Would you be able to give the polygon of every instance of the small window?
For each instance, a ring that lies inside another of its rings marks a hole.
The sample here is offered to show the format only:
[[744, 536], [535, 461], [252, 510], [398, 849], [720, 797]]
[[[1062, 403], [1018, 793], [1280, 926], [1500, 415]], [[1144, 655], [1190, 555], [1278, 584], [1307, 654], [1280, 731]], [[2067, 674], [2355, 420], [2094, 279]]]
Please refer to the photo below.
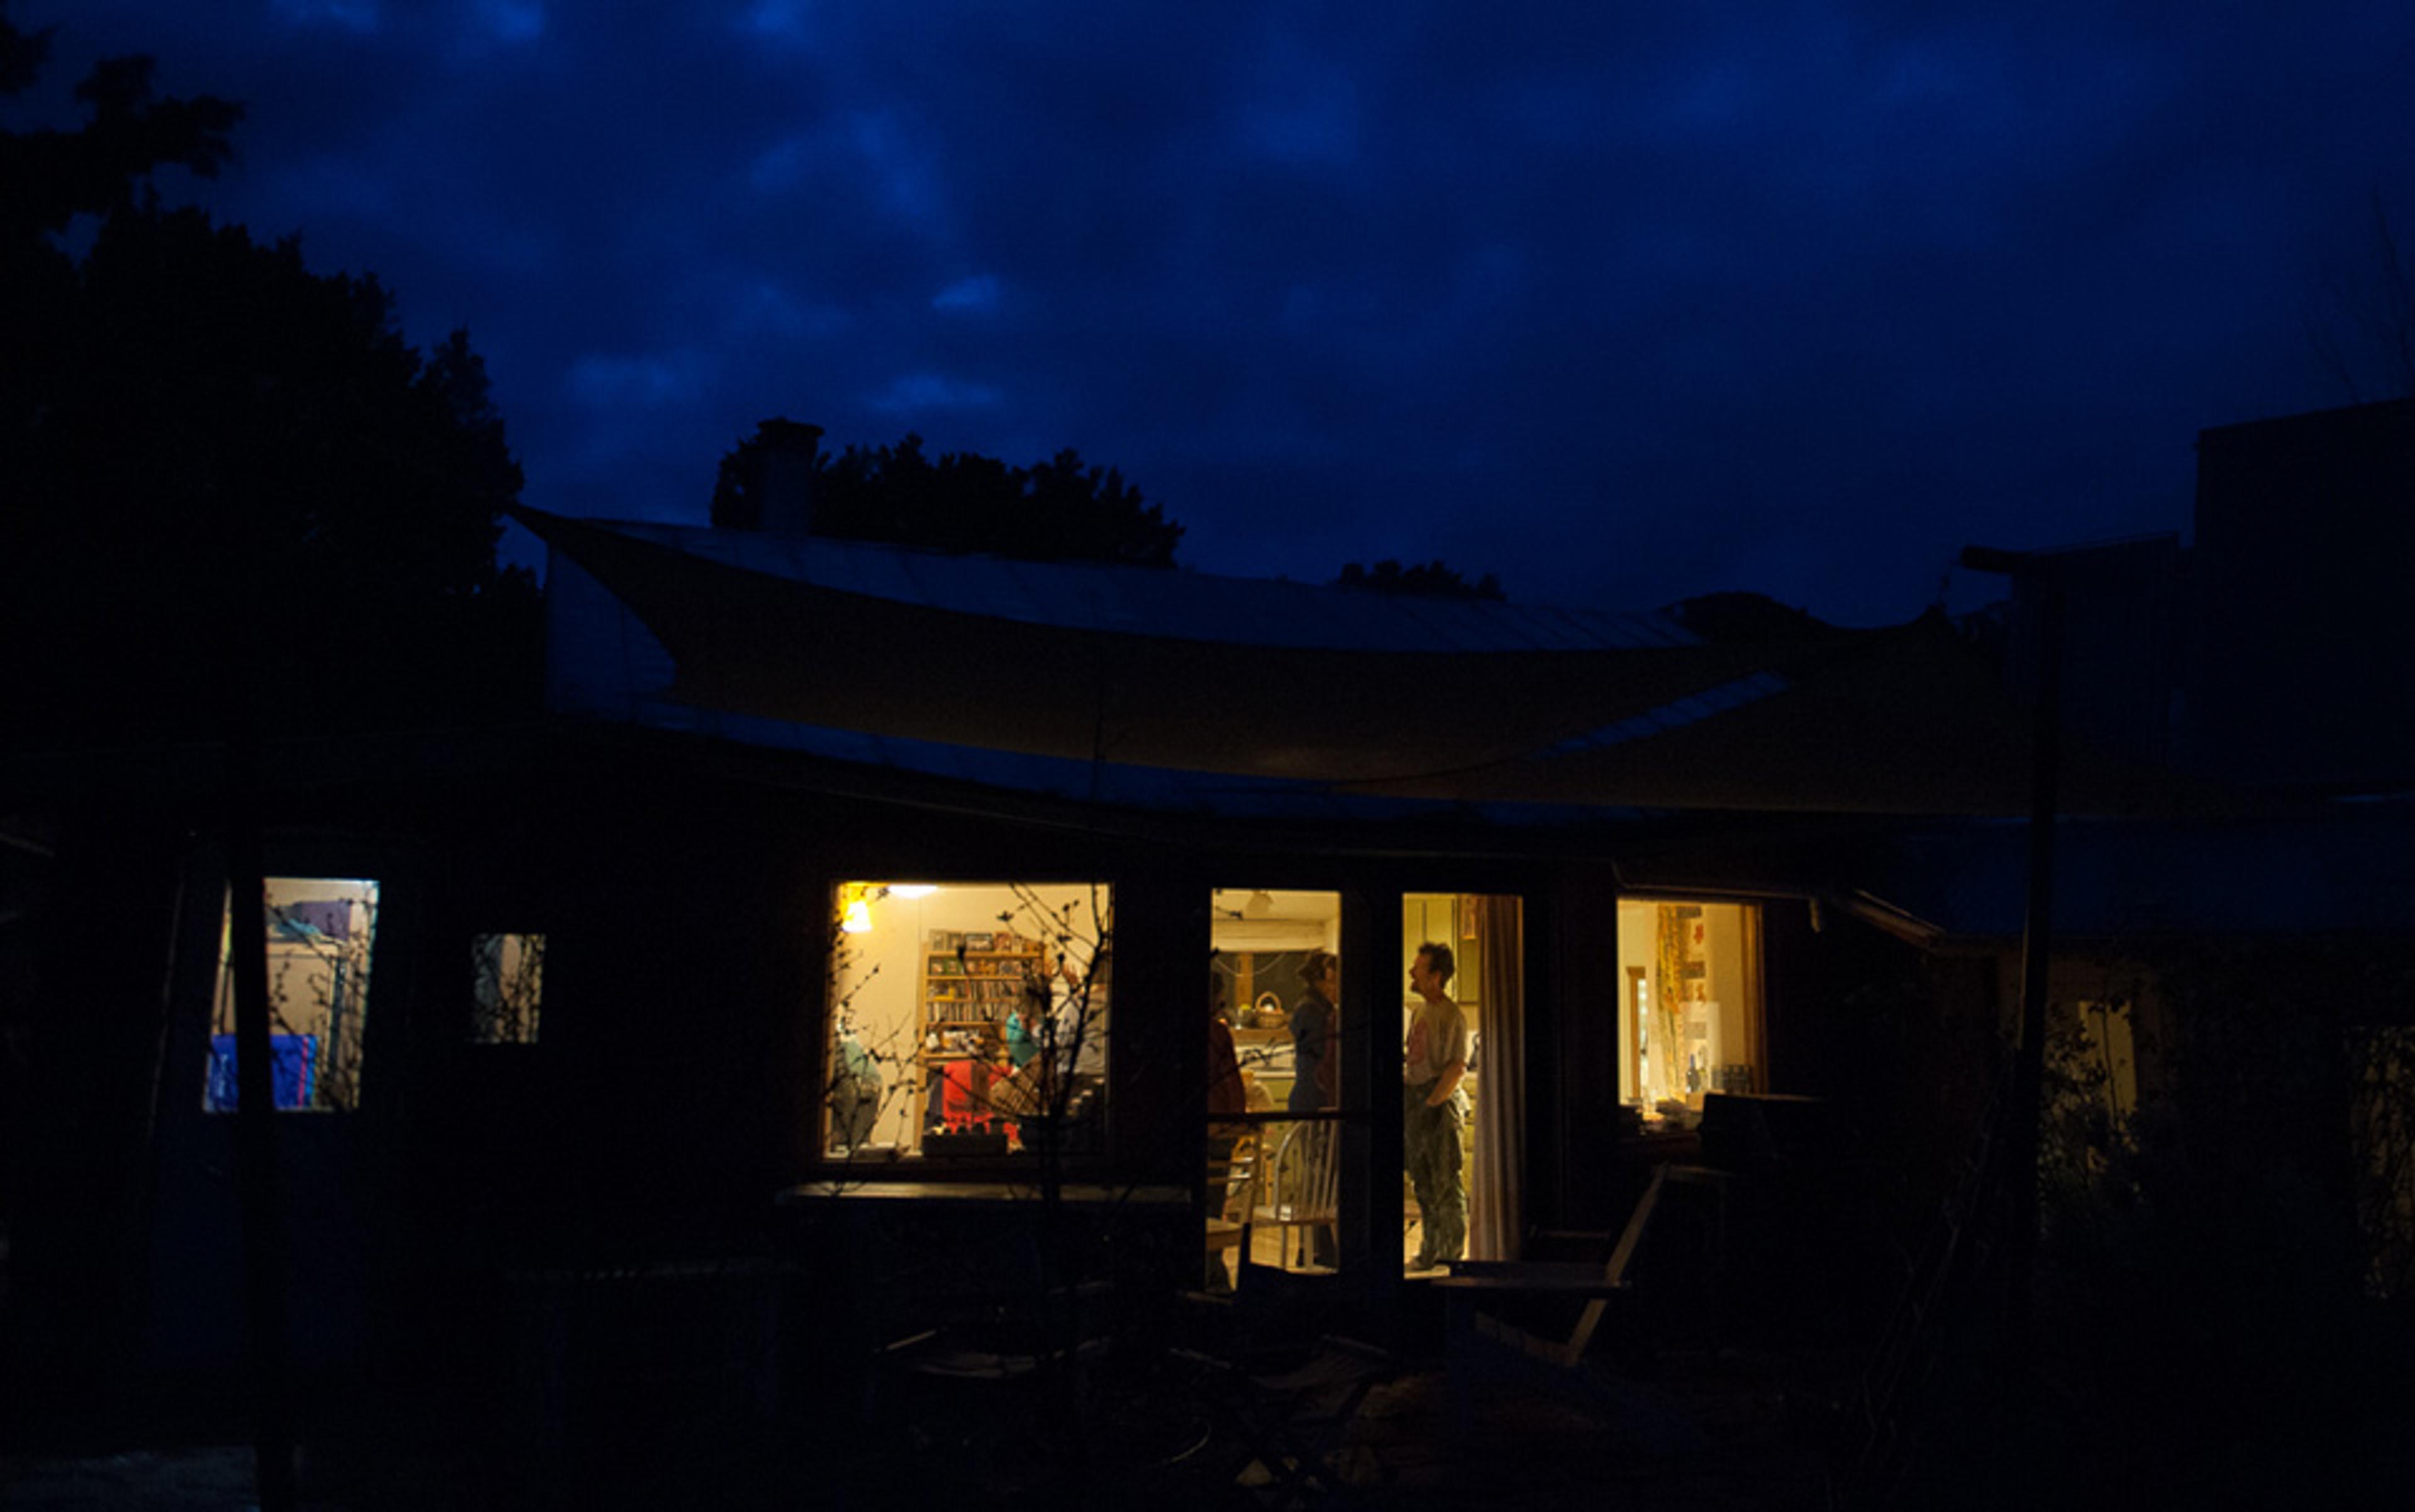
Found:
[[[379, 883], [368, 879], [278, 876], [265, 879], [266, 949], [274, 1105], [285, 1110], [348, 1111], [357, 1106], [363, 1040], [378, 913]], [[238, 1105], [231, 905], [222, 916], [220, 966], [212, 1020], [203, 1106], [209, 1112], [232, 1112]]]
[[478, 1044], [533, 1044], [537, 1040], [547, 936], [541, 934], [487, 934], [472, 937], [473, 993], [471, 1040]]
[[1112, 911], [1108, 888], [1090, 884], [926, 884], [860, 882], [842, 885], [835, 898], [830, 1040], [824, 1062], [825, 1151], [837, 1158], [941, 1162], [1103, 1152]]

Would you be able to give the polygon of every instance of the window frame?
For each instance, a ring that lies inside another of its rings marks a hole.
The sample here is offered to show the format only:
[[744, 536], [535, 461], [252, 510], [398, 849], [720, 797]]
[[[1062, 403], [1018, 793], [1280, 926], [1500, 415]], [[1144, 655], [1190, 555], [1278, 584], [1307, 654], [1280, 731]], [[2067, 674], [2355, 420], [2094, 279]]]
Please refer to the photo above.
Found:
[[[806, 1061], [811, 1079], [804, 1089], [809, 1169], [817, 1179], [852, 1186], [876, 1181], [913, 1187], [966, 1183], [1029, 1188], [1042, 1174], [1047, 1153], [1028, 1147], [934, 1156], [921, 1147], [930, 1127], [924, 1091], [908, 1083], [885, 1092], [875, 1119], [910, 1126], [911, 1141], [843, 1147], [833, 1144], [840, 1029], [845, 1003], [863, 983], [848, 985], [845, 953], [851, 932], [845, 928], [852, 893], [861, 889], [867, 906], [883, 901], [889, 888], [929, 885], [937, 896], [971, 890], [1074, 896], [1074, 909], [1088, 909], [1088, 935], [1077, 930], [1072, 949], [1114, 959], [1113, 915], [1123, 883], [1114, 875], [1011, 881], [898, 868], [865, 867], [826, 879], [827, 947], [818, 995], [816, 1046]], [[1094, 1138], [1056, 1154], [1062, 1174], [1088, 1180], [1114, 1167], [1117, 1121], [1112, 966], [1104, 1011], [1096, 1024], [1097, 1038], [1077, 1051], [1077, 1074], [1091, 1078], [1098, 1100]], [[886, 1068], [900, 1070], [926, 1086], [922, 982], [917, 982], [911, 1005], [914, 1033], [894, 1059], [882, 1049], [873, 1052]], [[929, 953], [927, 926], [917, 921], [911, 951], [918, 967]], [[989, 934], [1007, 929], [1028, 939], [1035, 918], [998, 922]], [[1024, 1122], [994, 1113], [989, 1122]], [[891, 1097], [908, 1100], [892, 1115]], [[1051, 951], [1059, 942], [1040, 936]]]
[[[334, 1022], [325, 1045], [313, 1044], [305, 1072], [309, 1080], [307, 1101], [274, 1100], [278, 1114], [358, 1115], [365, 1105], [373, 1008], [385, 1004], [393, 990], [378, 988], [392, 956], [389, 909], [393, 881], [384, 866], [284, 866], [262, 870], [263, 908], [272, 929], [279, 923], [278, 912], [309, 904], [342, 900], [302, 898], [281, 906], [273, 900], [278, 883], [366, 888], [368, 897], [350, 901], [366, 911], [357, 955], [346, 945], [338, 960], [325, 1013]], [[201, 1115], [209, 1120], [235, 1115], [240, 1109], [239, 1087], [228, 1084], [220, 1100], [221, 1076], [233, 1083], [232, 1042], [241, 1030], [233, 985], [233, 878], [221, 874], [202, 1010]], [[275, 1040], [297, 1039], [280, 1003], [284, 979], [272, 947], [269, 977], [272, 1059], [284, 1060]], [[353, 1025], [343, 1025], [341, 994], [349, 977], [359, 981]], [[351, 1064], [338, 1077], [328, 1074], [327, 1062], [343, 1055], [349, 1043]], [[308, 946], [308, 936], [297, 936], [291, 944]], [[344, 1088], [339, 1097], [327, 1091], [330, 1085]], [[352, 938], [348, 916], [344, 940]]]
[[[1705, 889], [1654, 888], [1619, 890], [1612, 903], [1614, 910], [1628, 905], [1733, 906], [1741, 911], [1740, 971], [1750, 999], [1742, 1027], [1748, 1054], [1724, 1063], [1748, 1065], [1752, 1085], [1740, 1090], [1755, 1095], [1770, 1093], [1766, 907], [1776, 900], [1770, 894]], [[1641, 1082], [1631, 995], [1637, 966], [1648, 981], [1658, 974], [1656, 960], [1629, 961], [1620, 942], [1621, 931], [1614, 917], [1612, 933], [1613, 970], [1618, 990], [1614, 1025], [1614, 1077], [1621, 1105], [1631, 1107], [1624, 1089], [1631, 1073]], [[1699, 1116], [1702, 1099], [1715, 1092], [1736, 1092], [1737, 1088], [1717, 1086], [1706, 1069], [1702, 1086], [1688, 1098]], [[1645, 1099], [1642, 1114], [1648, 1119], [1657, 1115], [1658, 1102], [1639, 1085], [1637, 1095]]]

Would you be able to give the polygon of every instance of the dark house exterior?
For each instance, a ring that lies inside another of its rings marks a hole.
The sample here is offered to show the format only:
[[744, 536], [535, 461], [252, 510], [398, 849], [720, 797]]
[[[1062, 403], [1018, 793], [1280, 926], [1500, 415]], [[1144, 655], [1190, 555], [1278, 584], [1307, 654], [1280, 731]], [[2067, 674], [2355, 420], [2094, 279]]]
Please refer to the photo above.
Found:
[[[1406, 961], [1429, 938], [1458, 947], [1459, 996], [1480, 1040], [1468, 1161], [1474, 1253], [1512, 1257], [1538, 1236], [1614, 1231], [1651, 1161], [1680, 1146], [1710, 1095], [1800, 1094], [1830, 1099], [1892, 1133], [1921, 1025], [1839, 1011], [1868, 954], [1911, 951], [1862, 923], [1880, 839], [1909, 816], [2018, 814], [2025, 721], [1944, 627], [1704, 637], [1675, 618], [1432, 603], [1140, 570], [996, 562], [769, 535], [534, 519], [554, 548], [548, 714], [525, 725], [291, 745], [268, 753], [264, 829], [296, 1337], [304, 1358], [338, 1362], [428, 1316], [487, 1317], [522, 1279], [611, 1262], [676, 1263], [769, 1251], [777, 1226], [864, 1208], [984, 1217], [1041, 1185], [1033, 1128], [982, 1100], [1006, 1058], [979, 981], [1043, 944], [1100, 978], [1081, 1131], [1052, 1170], [1188, 1257], [1225, 1193], [1206, 1176], [1210, 990], [1249, 983], [1242, 1065], [1266, 1107], [1283, 1109], [1297, 1065], [1278, 1013], [1297, 1005], [1298, 954], [1331, 948], [1343, 961], [1338, 1086], [1339, 1178], [1325, 1265], [1252, 1255], [1384, 1314], [1403, 1281], [1400, 1037]], [[46, 1358], [208, 1374], [234, 1359], [238, 1325], [218, 755], [205, 750], [20, 764], [28, 842], [47, 850], [38, 994], [74, 993], [82, 1011], [40, 1029], [38, 1064], [78, 1067], [72, 1085], [32, 1078], [12, 1230], [19, 1291], [61, 1299]], [[2102, 812], [2165, 801], [2124, 768], [2077, 762], [2073, 793]], [[877, 1115], [858, 1136], [833, 1133], [836, 1079], [877, 1072]], [[849, 976], [874, 949], [903, 950], [869, 986]]]
[[[777, 534], [530, 517], [551, 549], [547, 709], [523, 724], [283, 743], [266, 752], [263, 813], [279, 1130], [298, 1353], [324, 1370], [448, 1339], [517, 1340], [583, 1276], [715, 1274], [812, 1295], [874, 1296], [898, 1277], [1021, 1265], [1039, 1216], [1070, 1213], [1083, 1265], [1157, 1286], [1192, 1285], [1224, 1220], [1255, 1220], [1222, 1258], [1380, 1333], [1419, 1314], [1418, 1235], [1400, 1105], [1406, 968], [1426, 941], [1451, 945], [1475, 1050], [1464, 1097], [1470, 1256], [1582, 1252], [1622, 1225], [1654, 1163], [1699, 1154], [1705, 1107], [1762, 1104], [1774, 1137], [1815, 1139], [1914, 1213], [1948, 1182], [1985, 1100], [2009, 1013], [2031, 722], [1994, 665], [1942, 621], [1855, 633], [1774, 616], [1616, 615], [1412, 599], [1171, 572], [961, 558]], [[222, 752], [206, 748], [20, 759], [11, 770], [9, 877], [38, 925], [9, 960], [23, 1004], [73, 999], [75, 1013], [15, 1012], [10, 1347], [22, 1379], [210, 1381], [239, 1354]], [[2309, 909], [2401, 942], [2408, 923], [2374, 786], [2372, 723], [2325, 715], [2324, 760], [2247, 783], [2244, 706], [2214, 668], [2269, 662], [2280, 632], [2213, 591], [2255, 554], [2239, 477], [2302, 475], [2241, 428], [2209, 433], [2198, 545], [2152, 541], [2079, 557], [2064, 785], [2063, 999], [2108, 1008], [2098, 982], [2130, 940], [2267, 929]], [[1342, 961], [1331, 1091], [1302, 1102], [1301, 966], [1319, 951]], [[1268, 1194], [1319, 1138], [1331, 1141], [1329, 1207]], [[853, 1333], [809, 1328], [802, 1370], [833, 1370], [880, 1325], [867, 1302]], [[1212, 1163], [1236, 1145], [1228, 1075], [1261, 1166], [1250, 1189]], [[1238, 1054], [1231, 1072], [1212, 1060], [1209, 1004], [1222, 1001]], [[2125, 1075], [2153, 1085], [2153, 1032], [2136, 1033]], [[1035, 1064], [1064, 1100], [1037, 1105], [1014, 1078]], [[2393, 437], [2387, 414], [2306, 424]]]

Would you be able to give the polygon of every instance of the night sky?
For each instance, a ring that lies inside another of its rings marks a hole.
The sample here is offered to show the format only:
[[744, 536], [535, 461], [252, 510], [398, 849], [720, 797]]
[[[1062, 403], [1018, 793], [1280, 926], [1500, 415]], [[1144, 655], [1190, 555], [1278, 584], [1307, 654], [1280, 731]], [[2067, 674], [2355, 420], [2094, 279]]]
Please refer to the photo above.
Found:
[[1712, 590], [1753, 588], [1851, 624], [1906, 619], [1932, 600], [1959, 545], [2050, 545], [2186, 526], [2198, 427], [2346, 402], [2304, 334], [2329, 270], [2356, 276], [2375, 192], [2415, 241], [2415, 4], [1564, 4], [1555, 6], [818, 3], [542, 4], [537, 0], [17, 0], [20, 26], [59, 25], [52, 69], [8, 121], [71, 122], [67, 90], [100, 54], [154, 52], [163, 93], [218, 93], [249, 107], [224, 179], [160, 183], [268, 237], [296, 232], [314, 268], [378, 274], [417, 343], [464, 323], [487, 361], [536, 507], [588, 516], [704, 522], [717, 457], [759, 418], [782, 413], [868, 445], [904, 434], [1025, 463], [1066, 446], [1119, 469], [1190, 530], [1179, 559], [1205, 570], [1328, 581], [1345, 560], [1443, 558], [1529, 602], [1645, 608]]

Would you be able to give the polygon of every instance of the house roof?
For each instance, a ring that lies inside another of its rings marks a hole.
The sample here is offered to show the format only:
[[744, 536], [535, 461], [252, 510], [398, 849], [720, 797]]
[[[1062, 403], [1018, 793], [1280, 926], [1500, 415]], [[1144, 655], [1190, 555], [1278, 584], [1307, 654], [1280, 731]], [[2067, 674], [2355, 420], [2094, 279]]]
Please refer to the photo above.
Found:
[[[2027, 805], [2028, 720], [2000, 693], [1993, 669], [1939, 622], [1858, 633], [1820, 626], [1756, 639], [1703, 639], [1668, 614], [1622, 614], [1418, 599], [1166, 570], [1007, 561], [810, 538], [587, 521], [520, 512], [553, 550], [551, 690], [556, 708], [1005, 786], [1134, 802], [1263, 814], [1346, 804], [1374, 813], [1443, 801], [1530, 819], [1672, 809], [2016, 814]], [[2083, 756], [2065, 779], [2073, 801], [2097, 812], [2134, 812], [2169, 801], [2157, 780]]]

